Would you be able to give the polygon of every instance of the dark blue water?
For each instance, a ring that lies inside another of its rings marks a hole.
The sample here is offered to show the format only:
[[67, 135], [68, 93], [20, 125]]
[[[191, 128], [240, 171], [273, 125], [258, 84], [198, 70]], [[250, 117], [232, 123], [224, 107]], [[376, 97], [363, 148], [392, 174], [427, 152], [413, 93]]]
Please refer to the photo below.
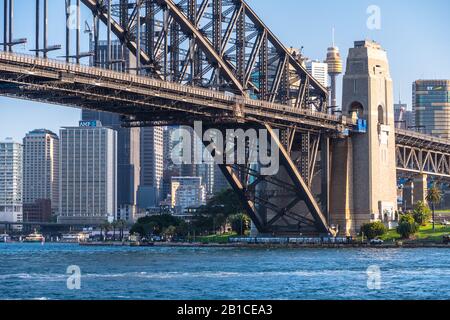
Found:
[[[450, 299], [450, 251], [446, 249], [260, 249], [214, 248], [139, 248], [81, 247], [77, 245], [55, 244], [0, 244], [0, 299]], [[81, 268], [81, 290], [71, 290], [67, 288], [67, 268], [72, 264]], [[370, 290], [367, 285], [367, 268], [374, 265], [380, 267], [380, 289]]]

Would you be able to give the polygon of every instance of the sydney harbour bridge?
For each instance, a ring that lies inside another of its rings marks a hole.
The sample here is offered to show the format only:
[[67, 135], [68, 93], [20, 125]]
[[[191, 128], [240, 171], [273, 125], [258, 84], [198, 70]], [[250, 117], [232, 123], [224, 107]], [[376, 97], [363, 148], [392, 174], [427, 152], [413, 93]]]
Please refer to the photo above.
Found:
[[[393, 119], [380, 122], [373, 122], [370, 102], [358, 104], [368, 112], [363, 113], [353, 105], [343, 106], [343, 114], [332, 113], [335, 106], [328, 105], [328, 90], [310, 75], [302, 64], [301, 57], [283, 45], [246, 2], [240, 0], [63, 0], [66, 10], [61, 12], [67, 23], [56, 26], [48, 12], [48, 0], [28, 1], [36, 14], [36, 21], [20, 21], [35, 32], [36, 40], [29, 55], [14, 53], [15, 45], [27, 42], [14, 32], [14, 0], [3, 0], [3, 50], [0, 54], [0, 94], [9, 97], [121, 114], [124, 126], [192, 125], [196, 121], [202, 121], [205, 127], [213, 127], [221, 130], [241, 128], [264, 128], [279, 148], [280, 170], [276, 176], [264, 176], [252, 165], [220, 165], [221, 170], [236, 193], [259, 232], [264, 234], [299, 233], [334, 234], [337, 226], [351, 234], [361, 221], [373, 219], [373, 215], [386, 200], [372, 191], [366, 206], [358, 204], [367, 200], [357, 189], [370, 189], [380, 181], [371, 178], [371, 165], [378, 160], [373, 157], [366, 160], [367, 182], [362, 183], [358, 176], [362, 160], [358, 157], [359, 152], [371, 153], [373, 140], [364, 138], [378, 132], [382, 145], [391, 125], [393, 129]], [[450, 141], [409, 131], [391, 129], [390, 134], [396, 143], [389, 146], [395, 166], [393, 170], [397, 177], [411, 178], [425, 174], [439, 180], [450, 180]], [[83, 52], [81, 10], [82, 6], [91, 11], [89, 51]], [[48, 43], [48, 25], [66, 29], [65, 45]], [[120, 50], [129, 54], [131, 63], [117, 58], [113, 51], [113, 43], [120, 42]], [[386, 70], [373, 75], [369, 67], [366, 71], [368, 77], [388, 76]], [[51, 51], [61, 51], [61, 58], [55, 60], [47, 57]], [[364, 44], [356, 46], [355, 50], [379, 50]], [[355, 205], [346, 199], [355, 196]], [[281, 130], [280, 137], [274, 134], [275, 129]], [[365, 63], [371, 65], [370, 54]], [[392, 108], [386, 101], [385, 110]], [[90, 66], [81, 64], [88, 59]]]

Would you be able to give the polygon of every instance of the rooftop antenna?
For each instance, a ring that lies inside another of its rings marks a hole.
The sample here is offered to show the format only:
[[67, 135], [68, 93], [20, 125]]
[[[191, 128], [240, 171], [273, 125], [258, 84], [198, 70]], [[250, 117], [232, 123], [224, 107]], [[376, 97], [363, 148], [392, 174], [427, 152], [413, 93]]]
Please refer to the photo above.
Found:
[[335, 47], [335, 29], [336, 28], [332, 27], [332, 47]]

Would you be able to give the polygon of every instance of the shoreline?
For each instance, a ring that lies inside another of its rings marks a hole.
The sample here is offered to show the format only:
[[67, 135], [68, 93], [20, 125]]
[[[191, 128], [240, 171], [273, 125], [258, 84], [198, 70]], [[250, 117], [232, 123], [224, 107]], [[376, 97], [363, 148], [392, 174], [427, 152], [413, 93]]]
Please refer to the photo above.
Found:
[[89, 242], [87, 243], [79, 243], [80, 246], [105, 247], [150, 247], [158, 248], [156, 247], [169, 248], [238, 248], [261, 249], [359, 249], [363, 248], [380, 249], [399, 249], [406, 248], [404, 249], [421, 248], [435, 248], [450, 249], [450, 245], [433, 243], [429, 243], [401, 244], [403, 245], [393, 244], [374, 245], [366, 244], [286, 244], [249, 244], [243, 243], [221, 244], [185, 243], [158, 243], [137, 245], [129, 243], [116, 243], [108, 242], [104, 243], [98, 242]]

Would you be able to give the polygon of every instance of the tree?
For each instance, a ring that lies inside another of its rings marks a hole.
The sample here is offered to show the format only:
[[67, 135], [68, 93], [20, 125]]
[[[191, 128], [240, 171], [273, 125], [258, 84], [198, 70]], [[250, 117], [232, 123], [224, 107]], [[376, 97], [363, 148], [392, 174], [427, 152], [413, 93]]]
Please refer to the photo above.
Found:
[[104, 241], [108, 240], [107, 239], [108, 233], [111, 229], [111, 224], [107, 221], [106, 221], [102, 224], [101, 229], [102, 231], [102, 228], [105, 232]]
[[123, 220], [117, 220], [117, 227], [119, 230], [119, 236], [121, 241], [123, 241], [124, 233], [124, 229], [126, 225], [126, 222]]
[[[183, 228], [181, 227], [186, 223], [181, 219], [173, 216], [169, 214], [164, 214], [162, 215], [148, 216], [139, 219], [131, 228], [130, 233], [134, 233], [139, 234], [142, 238], [146, 238], [150, 235], [163, 235], [168, 229], [172, 234], [172, 236], [175, 235], [185, 236], [185, 234], [179, 234], [178, 231], [183, 232], [187, 232], [187, 227]], [[168, 227], [173, 227], [176, 229], [170, 228]]]
[[242, 205], [236, 193], [232, 189], [228, 189], [218, 193], [208, 202], [205, 209], [211, 213], [218, 212], [218, 211], [228, 217], [235, 214], [242, 213], [244, 210]]
[[401, 235], [403, 239], [408, 239], [414, 234], [418, 231], [418, 225], [414, 219], [413, 215], [411, 214], [405, 214], [400, 217], [400, 219], [399, 224], [397, 228], [397, 232]]
[[174, 238], [172, 237], [176, 235], [177, 228], [174, 226], [170, 226], [166, 228], [165, 228], [162, 233], [165, 238], [168, 239]]
[[116, 239], [116, 231], [118, 224], [117, 225], [117, 220], [114, 220], [111, 224], [113, 231], [113, 241], [117, 240]]
[[238, 197], [233, 190], [229, 189], [220, 192], [210, 199], [206, 205], [198, 209], [198, 211], [193, 220], [193, 226], [194, 230], [203, 233], [217, 232], [218, 230], [222, 231], [228, 222], [231, 222], [230, 217], [241, 214], [244, 210]]
[[134, 225], [133, 226], [130, 231], [130, 234], [137, 234], [142, 238], [148, 238], [149, 235], [153, 233], [154, 229], [156, 228], [156, 224], [153, 222], [152, 222], [145, 224], [137, 223]]
[[181, 237], [186, 237], [189, 233], [189, 224], [184, 221], [182, 221], [179, 225], [174, 228], [176, 228], [175, 233], [177, 235]]
[[370, 240], [374, 239], [383, 235], [387, 232], [387, 229], [383, 223], [378, 221], [378, 222], [369, 223], [365, 224], [361, 227], [361, 233], [363, 233]]
[[432, 206], [432, 213], [433, 227], [433, 231], [435, 231], [435, 205], [439, 204], [442, 200], [442, 194], [440, 189], [434, 184], [433, 185], [428, 191], [427, 194], [426, 199]]
[[427, 224], [427, 223], [431, 217], [431, 211], [429, 207], [422, 201], [418, 201], [415, 206], [412, 214], [416, 223], [423, 226]]
[[245, 232], [250, 229], [250, 225], [251, 221], [249, 217], [246, 215], [241, 213], [239, 214], [233, 215], [229, 217], [229, 221], [231, 225], [233, 231], [237, 233], [237, 234], [241, 236], [245, 235]]

